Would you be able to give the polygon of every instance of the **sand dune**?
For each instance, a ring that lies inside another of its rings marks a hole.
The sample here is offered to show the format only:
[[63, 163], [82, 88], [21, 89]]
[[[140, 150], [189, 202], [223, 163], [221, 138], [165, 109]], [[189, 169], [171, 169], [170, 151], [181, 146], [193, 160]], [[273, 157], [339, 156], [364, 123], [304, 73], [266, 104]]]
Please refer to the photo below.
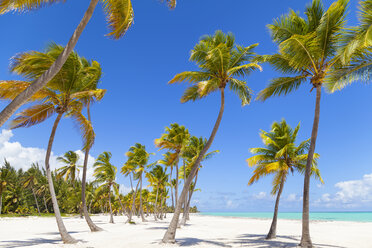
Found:
[[[104, 232], [94, 233], [90, 232], [84, 220], [77, 217], [63, 218], [67, 228], [74, 237], [80, 241], [76, 245], [65, 245], [61, 243], [54, 218], [41, 218], [37, 217], [21, 218], [0, 218], [0, 247], [14, 248], [19, 247], [61, 247], [112, 248], [121, 247], [125, 248], [170, 247], [253, 247], [257, 248], [270, 247], [296, 247], [299, 242], [301, 231], [301, 222], [296, 220], [279, 220], [278, 227], [278, 239], [269, 241], [263, 239], [270, 225], [270, 220], [242, 218], [234, 218], [193, 215], [191, 220], [187, 226], [177, 230], [177, 244], [164, 246], [159, 243], [164, 233], [171, 216], [169, 214], [166, 220], [155, 222], [149, 217], [149, 222], [143, 223], [136, 218], [137, 225], [124, 224], [126, 218], [122, 216], [115, 216], [115, 224], [108, 224], [109, 216], [93, 216], [93, 220], [100, 226], [104, 228]], [[316, 247], [329, 248], [372, 248], [372, 223], [313, 221], [311, 225], [312, 240]]]

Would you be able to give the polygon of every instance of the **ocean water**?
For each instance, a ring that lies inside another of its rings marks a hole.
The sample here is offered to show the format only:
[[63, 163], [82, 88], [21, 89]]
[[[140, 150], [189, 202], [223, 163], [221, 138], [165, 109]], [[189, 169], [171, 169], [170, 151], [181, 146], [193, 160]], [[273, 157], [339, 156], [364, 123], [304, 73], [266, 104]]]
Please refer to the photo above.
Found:
[[[372, 212], [313, 212], [309, 214], [311, 220], [336, 221], [344, 221], [367, 222], [372, 222]], [[204, 215], [216, 216], [237, 217], [260, 218], [266, 218], [271, 219], [273, 216], [273, 212], [202, 212], [199, 214]], [[278, 214], [278, 219], [283, 219], [300, 220], [302, 217], [302, 213], [298, 212], [283, 212]]]

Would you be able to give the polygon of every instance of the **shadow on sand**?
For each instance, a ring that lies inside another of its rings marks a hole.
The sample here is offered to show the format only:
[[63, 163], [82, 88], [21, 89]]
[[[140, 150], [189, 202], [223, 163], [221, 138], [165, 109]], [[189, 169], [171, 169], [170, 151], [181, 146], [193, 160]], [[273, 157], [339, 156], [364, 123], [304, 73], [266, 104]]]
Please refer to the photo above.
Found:
[[[61, 238], [59, 237], [55, 237], [57, 238], [37, 238], [22, 240], [10, 240], [0, 241], [0, 247], [15, 248], [22, 247], [35, 246], [45, 244], [62, 244]], [[53, 235], [58, 234], [60, 233], [49, 232], [51, 233], [45, 233], [48, 235]], [[85, 243], [87, 242], [77, 239], [79, 240], [76, 241]], [[78, 232], [69, 232], [69, 234], [76, 233]]]
[[[271, 240], [267, 240], [265, 239], [266, 235], [250, 234], [239, 235], [232, 243], [236, 246], [243, 247], [248, 247], [271, 248], [278, 248], [297, 247], [300, 242], [300, 238], [292, 237], [294, 236], [289, 236], [277, 235], [277, 238], [283, 239], [285, 240], [279, 240], [275, 239]], [[346, 247], [330, 245], [314, 243], [312, 244], [316, 247], [323, 248], [346, 248]]]
[[232, 247], [232, 246], [223, 242], [220, 242], [212, 240], [206, 240], [195, 238], [183, 238], [179, 239], [175, 239], [177, 240], [176, 243], [180, 246], [184, 246], [182, 247], [188, 246], [192, 246], [200, 244], [203, 247], [207, 247], [213, 245], [213, 246], [226, 247]]

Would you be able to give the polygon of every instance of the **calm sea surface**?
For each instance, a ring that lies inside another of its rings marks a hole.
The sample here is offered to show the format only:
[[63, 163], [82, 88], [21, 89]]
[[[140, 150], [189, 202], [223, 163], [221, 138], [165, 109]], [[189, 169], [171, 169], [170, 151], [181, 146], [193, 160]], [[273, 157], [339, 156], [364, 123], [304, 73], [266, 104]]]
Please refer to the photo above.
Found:
[[[372, 212], [312, 212], [309, 219], [314, 220], [337, 221], [345, 221], [368, 222], [372, 222]], [[237, 217], [263, 218], [273, 218], [273, 212], [202, 212], [199, 214], [206, 215], [216, 216]], [[286, 212], [278, 214], [278, 218], [284, 219], [288, 219], [299, 220], [302, 218], [302, 213], [296, 212]]]

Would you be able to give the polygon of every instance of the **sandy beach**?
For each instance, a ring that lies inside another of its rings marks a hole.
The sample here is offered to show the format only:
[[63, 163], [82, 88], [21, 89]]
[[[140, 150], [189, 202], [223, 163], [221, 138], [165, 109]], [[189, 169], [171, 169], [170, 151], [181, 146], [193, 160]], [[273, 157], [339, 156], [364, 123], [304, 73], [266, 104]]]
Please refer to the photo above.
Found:
[[[191, 216], [191, 222], [177, 231], [177, 244], [171, 245], [161, 245], [160, 241], [170, 220], [170, 214], [166, 220], [155, 222], [149, 217], [148, 222], [142, 223], [139, 219], [135, 219], [138, 224], [134, 225], [125, 224], [126, 217], [120, 216], [115, 216], [115, 224], [108, 224], [109, 216], [93, 216], [94, 222], [106, 230], [98, 233], [91, 233], [86, 225], [85, 220], [78, 217], [69, 217], [64, 219], [67, 228], [70, 232], [80, 242], [74, 245], [63, 245], [60, 239], [54, 217], [0, 218], [0, 247], [14, 248], [19, 247], [64, 247], [109, 248], [124, 247], [128, 248], [139, 247], [246, 247], [296, 247], [299, 242], [301, 231], [301, 223], [297, 220], [278, 220], [278, 238], [270, 241], [263, 239], [270, 226], [270, 220], [262, 219], [219, 217], [195, 215]], [[372, 223], [328, 221], [312, 221], [311, 226], [312, 240], [315, 247], [334, 248], [372, 248]]]

